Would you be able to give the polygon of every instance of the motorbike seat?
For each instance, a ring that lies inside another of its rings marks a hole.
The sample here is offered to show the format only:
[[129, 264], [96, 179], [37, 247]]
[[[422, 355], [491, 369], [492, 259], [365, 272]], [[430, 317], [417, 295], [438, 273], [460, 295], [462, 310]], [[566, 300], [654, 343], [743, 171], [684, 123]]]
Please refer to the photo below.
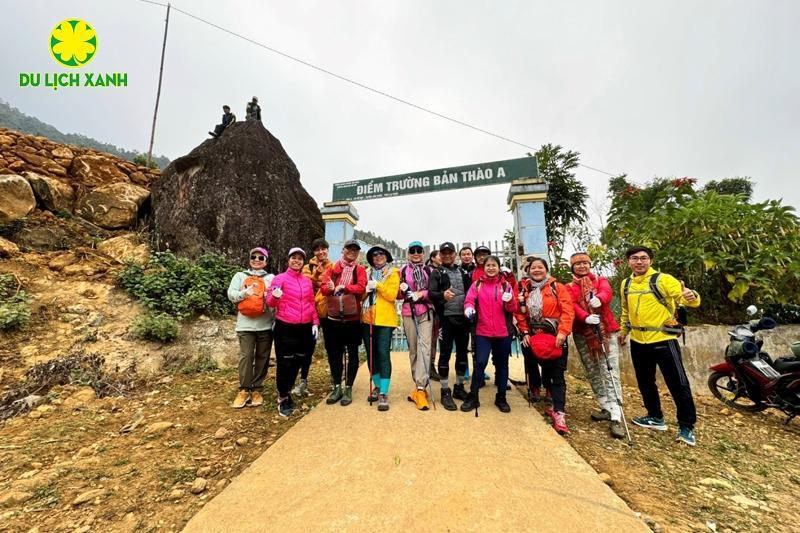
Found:
[[777, 370], [783, 374], [796, 372], [800, 372], [800, 359], [792, 358], [779, 358], [774, 361], [773, 367]]

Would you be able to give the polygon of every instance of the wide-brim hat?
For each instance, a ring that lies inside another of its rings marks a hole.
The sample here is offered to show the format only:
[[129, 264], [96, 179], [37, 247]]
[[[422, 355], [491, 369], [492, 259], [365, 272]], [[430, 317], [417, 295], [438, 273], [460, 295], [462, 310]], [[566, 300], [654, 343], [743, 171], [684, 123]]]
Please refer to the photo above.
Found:
[[373, 260], [373, 256], [375, 252], [379, 251], [383, 252], [387, 259], [387, 263], [393, 262], [393, 258], [389, 251], [385, 248], [377, 245], [372, 247], [367, 251], [366, 258], [369, 265], [374, 267]]

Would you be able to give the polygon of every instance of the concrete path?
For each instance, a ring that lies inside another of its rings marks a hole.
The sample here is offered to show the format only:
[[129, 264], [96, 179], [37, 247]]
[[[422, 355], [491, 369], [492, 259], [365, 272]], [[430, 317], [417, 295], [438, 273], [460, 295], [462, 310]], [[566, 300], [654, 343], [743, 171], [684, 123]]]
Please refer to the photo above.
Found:
[[[650, 531], [592, 469], [517, 393], [509, 390], [510, 414], [500, 413], [493, 404], [495, 390], [492, 384], [483, 389], [478, 419], [473, 413], [449, 412], [437, 404], [437, 409], [419, 413], [405, 397], [412, 387], [407, 354], [395, 353], [392, 358], [394, 375], [388, 412], [379, 412], [367, 403], [368, 383], [365, 367], [361, 367], [354, 391], [354, 403], [348, 407], [321, 405], [301, 420], [189, 521], [184, 532], [251, 531], [610, 531]], [[511, 376], [522, 375], [521, 359], [512, 358]], [[433, 384], [438, 398], [439, 385]]]

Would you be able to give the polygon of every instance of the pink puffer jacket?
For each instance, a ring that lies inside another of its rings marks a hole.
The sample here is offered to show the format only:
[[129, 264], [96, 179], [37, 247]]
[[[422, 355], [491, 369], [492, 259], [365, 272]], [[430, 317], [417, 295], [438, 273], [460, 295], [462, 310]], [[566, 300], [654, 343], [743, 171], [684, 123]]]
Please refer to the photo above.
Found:
[[[277, 308], [276, 319], [286, 323], [295, 324], [305, 324], [312, 323], [318, 326], [319, 320], [315, 305], [313, 283], [300, 272], [289, 268], [283, 273], [278, 275], [272, 281], [271, 287], [267, 294], [267, 305]], [[282, 298], [274, 298], [271, 290], [279, 286], [283, 292]]]
[[[476, 334], [485, 337], [500, 338], [514, 335], [516, 331], [513, 325], [512, 317], [518, 306], [516, 283], [509, 283], [498, 276], [489, 277], [484, 274], [480, 279], [471, 285], [465, 300], [465, 310], [471, 308], [476, 310], [477, 314]], [[503, 292], [510, 292], [512, 296], [509, 302], [502, 302]]]

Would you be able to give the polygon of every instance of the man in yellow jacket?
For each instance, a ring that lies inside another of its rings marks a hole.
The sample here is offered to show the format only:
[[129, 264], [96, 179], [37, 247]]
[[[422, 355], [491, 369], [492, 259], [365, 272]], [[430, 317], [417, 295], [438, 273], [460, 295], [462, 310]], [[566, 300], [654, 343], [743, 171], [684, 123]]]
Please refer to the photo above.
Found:
[[667, 427], [664, 421], [656, 379], [656, 366], [660, 369], [665, 382], [676, 405], [679, 430], [676, 440], [694, 446], [696, 442], [694, 431], [696, 411], [690, 386], [682, 360], [680, 347], [677, 338], [683, 329], [674, 317], [677, 306], [696, 307], [700, 306], [700, 296], [671, 275], [658, 272], [652, 268], [653, 251], [645, 246], [636, 246], [625, 252], [633, 275], [623, 281], [621, 287], [622, 314], [620, 318], [621, 328], [618, 339], [620, 345], [625, 345], [629, 334], [631, 339], [631, 356], [640, 392], [648, 415], [632, 418], [634, 424], [647, 428], [664, 431]]

